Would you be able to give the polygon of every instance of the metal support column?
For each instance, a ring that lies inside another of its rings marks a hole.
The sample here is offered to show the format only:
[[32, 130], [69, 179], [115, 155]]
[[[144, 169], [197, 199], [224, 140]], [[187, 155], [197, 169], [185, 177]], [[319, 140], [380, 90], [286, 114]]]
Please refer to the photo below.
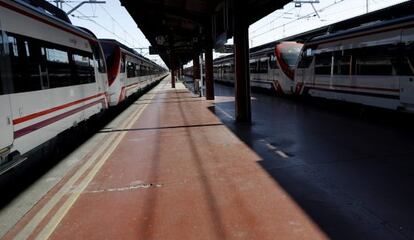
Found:
[[205, 81], [204, 63], [203, 54], [202, 52], [199, 56], [200, 68], [200, 82], [199, 86], [200, 92], [199, 90], [200, 96], [200, 97], [204, 97], [205, 84], [204, 79]]
[[175, 69], [171, 69], [171, 87], [174, 88], [175, 88], [175, 84], [176, 70]]
[[235, 96], [236, 104], [235, 109], [237, 122], [251, 123], [251, 99], [250, 84], [249, 61], [249, 57], [248, 20], [246, 16], [248, 16], [247, 7], [247, 0], [241, 0], [239, 1], [234, 1], [234, 10], [233, 14], [234, 18], [234, 35], [235, 57]]
[[184, 78], [185, 76], [184, 71], [184, 67], [182, 64], [180, 67], [180, 72], [182, 77]]
[[205, 65], [206, 85], [206, 99], [209, 100], [214, 100], [215, 96], [214, 91], [214, 85], [213, 66], [213, 51], [211, 48], [207, 48], [209, 49], [206, 49], [205, 58]]
[[172, 55], [175, 53], [172, 53], [170, 57], [171, 69], [171, 87], [174, 88], [175, 88], [175, 86], [176, 76], [177, 62], [174, 56]]
[[194, 85], [194, 89], [196, 89], [196, 81], [199, 81], [196, 79], [200, 79], [200, 67], [199, 56], [197, 55], [196, 54], [193, 58], [193, 77]]

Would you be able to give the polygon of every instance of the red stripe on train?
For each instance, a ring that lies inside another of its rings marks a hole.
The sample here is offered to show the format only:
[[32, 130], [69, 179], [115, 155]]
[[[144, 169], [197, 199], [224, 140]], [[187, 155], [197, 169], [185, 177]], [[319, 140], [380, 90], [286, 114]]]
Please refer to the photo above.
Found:
[[13, 124], [15, 125], [34, 119], [45, 115], [50, 113], [64, 109], [78, 104], [95, 98], [96, 98], [106, 94], [105, 93], [101, 93], [99, 94], [82, 99], [72, 102], [59, 106], [49, 109], [35, 113], [19, 118], [13, 120]]
[[391, 89], [387, 88], [369, 87], [359, 86], [341, 85], [329, 84], [311, 83], [305, 83], [305, 85], [310, 86], [316, 86], [331, 87], [346, 88], [355, 89], [372, 90], [380, 91], [395, 92], [400, 92], [400, 89]]
[[105, 104], [105, 100], [103, 99], [99, 99], [99, 100], [69, 111], [53, 117], [37, 123], [14, 132], [14, 138], [16, 139], [35, 131], [52, 124], [60, 120], [77, 113], [83, 110], [93, 106], [100, 103]]

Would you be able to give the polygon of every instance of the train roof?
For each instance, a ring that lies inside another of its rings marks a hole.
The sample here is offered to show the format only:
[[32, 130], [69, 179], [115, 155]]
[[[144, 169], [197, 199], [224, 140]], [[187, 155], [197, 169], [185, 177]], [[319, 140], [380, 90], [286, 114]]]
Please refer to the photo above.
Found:
[[50, 22], [56, 22], [74, 31], [81, 36], [94, 39], [96, 41], [97, 39], [93, 33], [89, 30], [72, 25], [70, 20], [66, 13], [49, 2], [42, 0], [11, 0], [10, 2], [15, 3], [29, 11], [35, 12], [40, 15], [47, 18]]
[[378, 21], [363, 25], [357, 27], [331, 34], [316, 37], [311, 40], [308, 44], [316, 44], [322, 42], [329, 41], [327, 40], [332, 40], [346, 36], [364, 32], [383, 28], [390, 27], [395, 25], [407, 23], [412, 22], [414, 22], [414, 13], [413, 15], [396, 19], [380, 21]]

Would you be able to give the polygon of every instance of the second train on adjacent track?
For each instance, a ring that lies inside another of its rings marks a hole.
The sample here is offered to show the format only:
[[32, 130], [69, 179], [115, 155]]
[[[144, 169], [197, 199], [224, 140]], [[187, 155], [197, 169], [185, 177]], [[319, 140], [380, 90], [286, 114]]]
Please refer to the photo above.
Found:
[[[409, 15], [386, 20], [370, 22], [348, 29], [311, 38], [303, 44], [292, 42], [284, 42], [276, 43], [274, 47], [250, 52], [250, 76], [251, 86], [272, 90], [279, 94], [302, 95], [336, 100], [389, 109], [414, 112], [414, 15]], [[234, 55], [230, 55], [214, 60], [214, 77], [216, 81], [220, 81], [234, 83]]]

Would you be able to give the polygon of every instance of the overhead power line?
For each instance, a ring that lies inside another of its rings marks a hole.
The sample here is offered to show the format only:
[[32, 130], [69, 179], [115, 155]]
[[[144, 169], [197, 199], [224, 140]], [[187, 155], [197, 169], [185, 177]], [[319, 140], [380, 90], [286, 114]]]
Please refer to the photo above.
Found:
[[[108, 14], [108, 15], [114, 23], [115, 22], [130, 38], [131, 36], [131, 40], [132, 39], [136, 38], [130, 34], [129, 31], [126, 30], [111, 14], [104, 6], [100, 5], [100, 6], [105, 13]], [[137, 48], [143, 49], [142, 48], [143, 44], [139, 42]], [[140, 40], [138, 39], [137, 39], [138, 41]]]
[[[134, 44], [132, 44], [127, 40], [120, 36], [116, 33], [107, 28], [103, 25], [92, 19], [83, 13], [79, 10], [75, 10], [83, 17], [80, 17], [75, 15], [71, 15], [72, 17], [76, 17], [83, 20], [87, 20], [93, 23], [106, 31], [119, 39], [123, 42], [128, 44], [128, 45], [132, 46]], [[63, 2], [67, 5], [72, 8], [73, 6], [65, 2]]]
[[289, 14], [293, 9], [294, 11], [295, 7], [293, 7], [284, 12], [282, 12], [282, 14], [277, 16], [273, 19], [267, 23], [256, 29], [251, 32], [254, 33], [261, 29], [262, 29], [266, 27], [270, 24], [281, 18], [282, 18], [287, 14]]
[[[303, 19], [310, 18], [316, 16], [317, 16], [314, 11], [303, 16], [297, 18], [293, 20], [280, 25], [278, 25], [267, 30], [261, 33], [255, 35], [250, 38], [253, 39], [266, 34], [280, 28], [284, 28], [286, 26]], [[326, 10], [339, 3], [343, 2], [345, 0], [338, 0], [334, 2], [333, 3], [318, 10], [314, 9], [317, 12], [321, 12]]]

